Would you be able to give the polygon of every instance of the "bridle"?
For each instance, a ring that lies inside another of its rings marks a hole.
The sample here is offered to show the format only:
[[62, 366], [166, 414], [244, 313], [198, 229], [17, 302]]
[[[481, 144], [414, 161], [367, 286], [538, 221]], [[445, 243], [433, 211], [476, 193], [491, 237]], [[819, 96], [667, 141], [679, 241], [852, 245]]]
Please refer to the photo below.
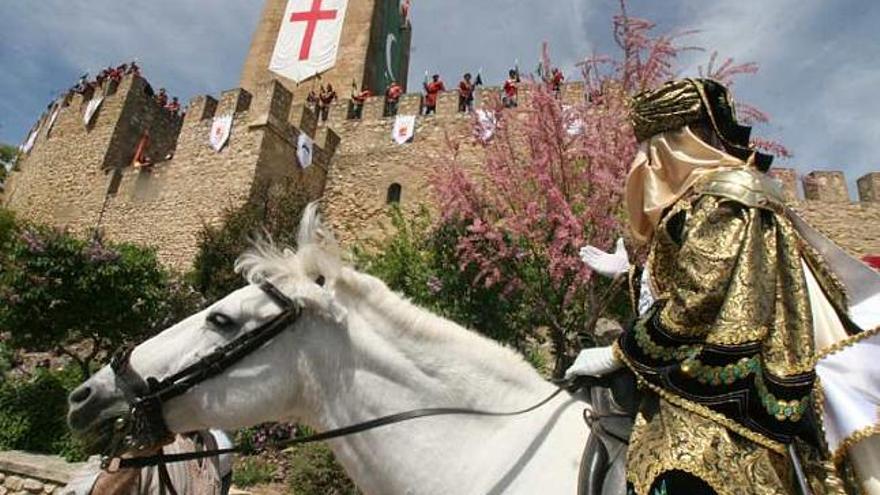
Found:
[[125, 451], [141, 451], [163, 444], [173, 436], [166, 425], [162, 412], [163, 404], [185, 393], [197, 385], [220, 374], [271, 340], [291, 325], [301, 316], [303, 304], [287, 296], [271, 283], [265, 281], [259, 287], [283, 311], [270, 320], [251, 331], [220, 347], [179, 371], [160, 380], [153, 377], [141, 378], [130, 366], [131, 347], [116, 353], [111, 361], [111, 367], [129, 404], [129, 411], [126, 417], [118, 419], [114, 426], [114, 432], [110, 447], [104, 456], [106, 465]]
[[[120, 457], [127, 452], [142, 452], [168, 442], [173, 436], [167, 426], [162, 413], [163, 404], [183, 394], [197, 385], [220, 374], [271, 340], [298, 320], [303, 310], [303, 303], [287, 296], [269, 282], [263, 282], [260, 287], [283, 311], [257, 328], [218, 348], [182, 370], [160, 380], [153, 377], [141, 378], [129, 365], [132, 348], [121, 350], [111, 359], [111, 367], [129, 404], [129, 413], [116, 421], [110, 445], [102, 459], [102, 468], [108, 471], [156, 466], [160, 468], [160, 479], [172, 494], [176, 494], [164, 465], [240, 452], [241, 447], [166, 455], [162, 453], [141, 457]], [[445, 415], [466, 415], [500, 417], [520, 415], [536, 410], [549, 402], [567, 388], [570, 382], [557, 382], [558, 387], [552, 394], [536, 404], [524, 409], [510, 412], [496, 412], [450, 407], [420, 409], [386, 416], [342, 428], [278, 443], [279, 447], [324, 441], [418, 418]]]

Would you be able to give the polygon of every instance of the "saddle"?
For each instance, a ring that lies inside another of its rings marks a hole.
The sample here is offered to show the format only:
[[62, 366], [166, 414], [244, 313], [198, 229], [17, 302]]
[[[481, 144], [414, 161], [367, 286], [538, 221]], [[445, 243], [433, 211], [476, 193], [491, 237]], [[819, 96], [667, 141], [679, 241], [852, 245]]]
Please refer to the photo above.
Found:
[[626, 495], [626, 454], [635, 416], [639, 409], [641, 398], [634, 375], [627, 369], [623, 369], [601, 378], [584, 377], [579, 380], [587, 393], [593, 410], [585, 410], [584, 417], [591, 430], [581, 459], [578, 484], [578, 495]]

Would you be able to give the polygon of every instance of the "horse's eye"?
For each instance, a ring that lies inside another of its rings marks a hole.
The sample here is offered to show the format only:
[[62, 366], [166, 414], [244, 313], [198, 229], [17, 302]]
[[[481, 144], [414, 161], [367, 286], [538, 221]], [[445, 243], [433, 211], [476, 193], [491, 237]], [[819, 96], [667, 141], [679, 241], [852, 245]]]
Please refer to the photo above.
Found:
[[323, 287], [326, 281], [324, 276], [322, 275], [320, 275], [315, 279], [315, 283], [320, 286]]
[[206, 320], [217, 328], [221, 330], [229, 330], [235, 327], [237, 323], [233, 319], [226, 315], [222, 313], [217, 312], [213, 312], [207, 316]]

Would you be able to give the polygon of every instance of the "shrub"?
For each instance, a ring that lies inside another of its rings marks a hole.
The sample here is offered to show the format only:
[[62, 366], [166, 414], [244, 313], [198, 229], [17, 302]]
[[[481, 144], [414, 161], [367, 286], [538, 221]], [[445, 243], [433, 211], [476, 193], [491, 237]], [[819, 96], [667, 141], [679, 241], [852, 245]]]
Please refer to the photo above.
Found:
[[67, 396], [80, 382], [82, 378], [78, 367], [69, 367], [59, 371], [39, 369], [30, 377], [8, 379], [0, 385], [0, 450], [11, 449], [50, 454], [60, 454], [69, 460], [84, 460], [84, 452], [69, 433], [66, 422]]
[[199, 303], [199, 297], [180, 283], [160, 265], [153, 250], [129, 244], [110, 244], [97, 239], [86, 241], [49, 228], [6, 221], [9, 215], [1, 214], [0, 219], [0, 243], [6, 237], [6, 246], [0, 253], [0, 309], [0, 327], [9, 333], [9, 345], [31, 351], [56, 351], [71, 358], [79, 365], [84, 377], [90, 374], [92, 361], [101, 354], [106, 354], [126, 342], [140, 339], [192, 312]]
[[268, 462], [257, 457], [243, 457], [235, 464], [232, 475], [232, 480], [235, 485], [242, 488], [271, 482], [274, 479], [276, 468]]
[[277, 242], [294, 246], [297, 229], [302, 212], [307, 202], [306, 198], [293, 183], [285, 183], [272, 188], [266, 185], [255, 195], [257, 199], [239, 208], [229, 209], [225, 212], [222, 225], [218, 227], [205, 225], [200, 233], [199, 251], [192, 271], [189, 275], [189, 281], [210, 301], [216, 301], [244, 285], [242, 277], [235, 273], [233, 268], [236, 258], [250, 247], [250, 241], [256, 236], [269, 236]]
[[357, 489], [336, 461], [332, 452], [328, 446], [320, 444], [297, 445], [290, 449], [291, 472], [288, 478], [288, 485], [293, 495], [355, 495], [359, 493]]

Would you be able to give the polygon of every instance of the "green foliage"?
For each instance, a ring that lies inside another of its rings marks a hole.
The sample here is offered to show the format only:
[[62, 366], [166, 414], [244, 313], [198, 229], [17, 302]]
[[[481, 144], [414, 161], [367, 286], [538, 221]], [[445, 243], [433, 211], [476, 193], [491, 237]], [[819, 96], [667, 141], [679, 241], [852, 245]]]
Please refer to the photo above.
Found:
[[32, 377], [7, 379], [0, 384], [0, 450], [12, 449], [51, 454], [60, 454], [69, 460], [83, 460], [85, 456], [82, 449], [71, 436], [66, 425], [67, 395], [83, 380], [78, 367], [69, 367], [58, 372], [39, 368]]
[[11, 145], [0, 143], [0, 164], [11, 164], [15, 162], [19, 155], [19, 151], [17, 147]]
[[276, 472], [276, 468], [266, 461], [258, 457], [244, 457], [235, 464], [232, 474], [232, 481], [237, 487], [244, 488], [256, 485], [272, 482]]
[[336, 461], [330, 448], [323, 444], [316, 444], [298, 445], [290, 449], [291, 473], [288, 478], [288, 484], [291, 494], [298, 495], [355, 495], [359, 493], [357, 489]]
[[470, 268], [461, 269], [456, 253], [456, 244], [461, 231], [460, 226], [449, 224], [435, 227], [427, 210], [423, 209], [408, 217], [394, 206], [388, 213], [394, 233], [381, 242], [355, 248], [355, 257], [361, 268], [386, 282], [391, 289], [402, 293], [419, 305], [499, 341], [519, 345], [525, 314], [517, 298], [505, 296], [500, 287], [475, 286], [472, 282], [477, 274]]
[[14, 354], [11, 348], [4, 342], [0, 340], [0, 383], [1, 385], [4, 381], [6, 373], [12, 368], [14, 360]]
[[[140, 339], [192, 312], [199, 302], [197, 295], [180, 284], [159, 264], [154, 251], [129, 244], [114, 245], [96, 240], [84, 241], [62, 232], [31, 225], [22, 225], [12, 228], [0, 257], [0, 299], [8, 303], [0, 305], [0, 328], [9, 332], [11, 346], [31, 351], [58, 351], [76, 360], [85, 376], [90, 373], [90, 363], [98, 354], [109, 352], [125, 342]], [[5, 215], [0, 215], [0, 243], [3, 239]]]
[[271, 187], [264, 186], [256, 196], [258, 199], [239, 208], [226, 210], [221, 227], [205, 225], [200, 235], [199, 252], [189, 277], [194, 286], [210, 301], [218, 300], [244, 285], [243, 278], [234, 272], [233, 267], [236, 258], [249, 248], [251, 240], [256, 236], [269, 236], [278, 243], [294, 246], [297, 229], [302, 212], [308, 200], [291, 181]]

